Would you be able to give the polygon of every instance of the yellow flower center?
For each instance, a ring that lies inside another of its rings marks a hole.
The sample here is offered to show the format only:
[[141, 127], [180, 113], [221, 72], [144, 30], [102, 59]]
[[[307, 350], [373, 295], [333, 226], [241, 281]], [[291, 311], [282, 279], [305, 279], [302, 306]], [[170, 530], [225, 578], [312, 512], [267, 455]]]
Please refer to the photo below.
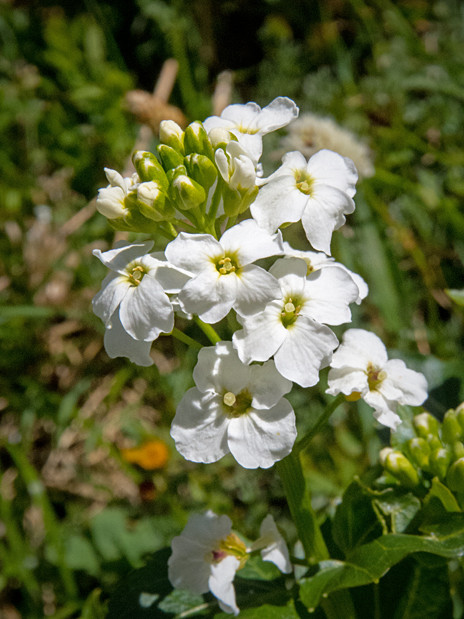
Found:
[[138, 286], [147, 272], [145, 268], [140, 265], [138, 265], [129, 270], [128, 276], [129, 282], [130, 284], [134, 286]]
[[214, 260], [217, 271], [222, 275], [228, 275], [232, 273], [236, 273], [239, 267], [236, 258], [233, 256], [226, 256], [218, 260]]
[[310, 195], [314, 184], [314, 179], [308, 174], [304, 171], [298, 170], [295, 172], [296, 186], [300, 191], [306, 195]]
[[252, 397], [248, 390], [244, 388], [240, 393], [236, 395], [231, 392], [226, 392], [223, 397], [223, 402], [225, 406], [225, 413], [232, 417], [237, 417], [243, 414], [247, 413], [251, 406], [252, 401]]
[[299, 304], [297, 300], [293, 301], [292, 298], [288, 298], [285, 303], [281, 314], [282, 316], [282, 325], [286, 328], [295, 323], [301, 309], [301, 305]]
[[367, 368], [368, 382], [369, 390], [375, 390], [379, 384], [380, 384], [388, 377], [385, 371], [377, 369], [371, 362], [369, 362]]

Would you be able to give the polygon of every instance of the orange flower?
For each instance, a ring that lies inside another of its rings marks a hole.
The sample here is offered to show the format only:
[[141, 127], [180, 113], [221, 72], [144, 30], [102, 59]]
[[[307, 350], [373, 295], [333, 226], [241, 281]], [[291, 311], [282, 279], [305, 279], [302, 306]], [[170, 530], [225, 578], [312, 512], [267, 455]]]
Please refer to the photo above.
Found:
[[161, 468], [165, 465], [169, 458], [169, 449], [164, 441], [157, 439], [154, 439], [147, 441], [138, 447], [121, 450], [121, 454], [124, 460], [131, 463], [136, 464], [147, 470], [151, 470]]

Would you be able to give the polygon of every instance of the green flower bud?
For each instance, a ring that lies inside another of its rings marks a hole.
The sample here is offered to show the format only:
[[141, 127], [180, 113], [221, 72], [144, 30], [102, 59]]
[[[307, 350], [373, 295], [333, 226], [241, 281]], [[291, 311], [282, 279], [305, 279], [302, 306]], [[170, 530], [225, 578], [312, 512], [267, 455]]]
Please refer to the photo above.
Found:
[[149, 152], [143, 151], [135, 151], [132, 157], [133, 164], [140, 178], [141, 182], [157, 181], [166, 192], [169, 184], [165, 173], [161, 165], [155, 155]]
[[207, 193], [217, 179], [217, 169], [210, 159], [203, 155], [195, 154], [191, 154], [184, 158], [184, 161], [189, 177], [193, 179], [203, 187]]
[[452, 444], [461, 439], [462, 432], [461, 427], [456, 417], [454, 410], [449, 410], [445, 415], [442, 424], [442, 439], [445, 443]]
[[451, 461], [451, 454], [449, 450], [443, 447], [438, 449], [432, 450], [429, 461], [430, 470], [432, 474], [437, 476], [441, 479], [444, 479], [446, 477], [447, 471]]
[[170, 197], [179, 210], [187, 210], [198, 207], [205, 201], [206, 197], [205, 191], [197, 182], [185, 175], [177, 175], [173, 180], [170, 189]]
[[211, 129], [209, 133], [209, 137], [214, 150], [216, 150], [219, 148], [225, 149], [227, 145], [230, 141], [238, 141], [235, 135], [234, 135], [229, 131], [224, 128], [216, 127]]
[[432, 434], [438, 437], [439, 435], [439, 423], [437, 419], [425, 411], [424, 413], [417, 415], [413, 418], [413, 423], [415, 427], [417, 433], [420, 437], [425, 438], [430, 434]]
[[160, 123], [159, 136], [160, 142], [172, 148], [176, 151], [183, 155], [185, 154], [184, 145], [184, 133], [178, 124], [171, 120], [165, 120]]
[[454, 459], [456, 460], [460, 458], [464, 457], [464, 446], [462, 442], [458, 441], [454, 443], [453, 442], [452, 449], [454, 455]]
[[432, 451], [435, 450], [439, 449], [443, 447], [443, 445], [441, 441], [436, 435], [430, 434], [429, 434], [426, 439]]
[[449, 469], [446, 478], [446, 483], [449, 489], [455, 492], [464, 492], [464, 456], [452, 464]]
[[142, 183], [137, 187], [137, 206], [142, 214], [148, 218], [158, 222], [169, 220], [175, 218], [175, 209], [166, 198], [166, 195], [160, 185], [154, 181]]
[[425, 469], [427, 469], [429, 462], [429, 458], [431, 451], [430, 447], [426, 440], [422, 438], [412, 438], [407, 443], [408, 454], [412, 462], [418, 467]]
[[211, 143], [208, 137], [208, 135], [201, 122], [195, 121], [188, 126], [185, 131], [184, 141], [185, 153], [187, 155], [193, 153], [197, 153], [206, 156], [212, 161], [214, 161], [214, 155]]
[[115, 218], [107, 221], [114, 230], [121, 231], [127, 231], [139, 233], [157, 233], [159, 229], [158, 225], [153, 221], [143, 216], [137, 208], [133, 208], [124, 218]]
[[456, 418], [461, 428], [461, 435], [464, 439], [464, 404], [460, 404], [455, 410], [455, 412]]
[[387, 447], [381, 450], [380, 455], [380, 460], [383, 466], [387, 471], [401, 482], [405, 486], [409, 488], [413, 488], [420, 484], [418, 473], [411, 463], [402, 453]]
[[169, 146], [160, 143], [157, 147], [157, 151], [160, 156], [163, 166], [166, 171], [173, 169], [182, 164], [184, 159], [183, 155]]

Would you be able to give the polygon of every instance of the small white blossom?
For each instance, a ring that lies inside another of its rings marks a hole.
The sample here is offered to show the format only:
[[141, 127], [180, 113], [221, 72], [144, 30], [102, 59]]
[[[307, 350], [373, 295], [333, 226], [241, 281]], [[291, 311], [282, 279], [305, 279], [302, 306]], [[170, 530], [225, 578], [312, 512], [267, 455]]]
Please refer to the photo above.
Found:
[[168, 333], [174, 328], [174, 314], [172, 305], [166, 293], [177, 293], [189, 278], [190, 274], [175, 267], [166, 261], [162, 252], [153, 254], [147, 253], [153, 245], [153, 240], [138, 244], [120, 243], [115, 249], [103, 252], [97, 249], [92, 252], [110, 271], [103, 281], [101, 289], [92, 301], [94, 313], [102, 319], [106, 326], [105, 347], [110, 357], [126, 356], [139, 365], [151, 365], [148, 353], [151, 342], [163, 332]]
[[192, 273], [194, 277], [187, 283], [178, 295], [180, 306], [187, 313], [196, 314], [207, 323], [216, 323], [227, 315], [232, 307], [241, 315], [246, 316], [254, 314], [262, 310], [268, 301], [281, 297], [280, 287], [275, 278], [262, 268], [250, 263], [262, 258], [282, 253], [282, 241], [280, 233], [271, 235], [261, 228], [252, 220], [247, 220], [227, 230], [218, 241], [208, 234], [191, 234], [182, 232], [166, 248], [166, 256], [171, 263]]
[[281, 167], [266, 180], [251, 208], [251, 213], [258, 225], [273, 233], [280, 225], [301, 220], [308, 239], [314, 248], [330, 255], [330, 244], [333, 231], [340, 228], [345, 222], [345, 214], [354, 212], [355, 206], [353, 199], [357, 177], [356, 168], [351, 160], [329, 150], [321, 150], [307, 162], [303, 155], [296, 151], [284, 155]]
[[304, 387], [314, 386], [318, 381], [320, 369], [329, 365], [333, 351], [339, 342], [333, 332], [320, 321], [339, 324], [349, 318], [348, 303], [356, 299], [358, 290], [355, 285], [344, 272], [340, 271], [348, 279], [339, 290], [319, 285], [316, 277], [323, 272], [317, 271], [315, 281], [310, 281], [312, 274], [306, 279], [307, 266], [305, 262], [298, 258], [278, 260], [269, 271], [281, 284], [283, 299], [269, 302], [264, 311], [254, 316], [239, 319], [244, 328], [233, 335], [233, 342], [240, 358], [245, 364], [254, 361], [265, 361], [274, 355], [276, 367], [280, 374]]
[[263, 519], [260, 530], [260, 538], [250, 546], [250, 552], [260, 549], [260, 553], [263, 560], [272, 562], [284, 573], [290, 573], [292, 569], [287, 546], [278, 529], [272, 516], [269, 514]]
[[307, 265], [307, 276], [319, 270], [333, 267], [343, 269], [352, 279], [358, 288], [359, 293], [356, 302], [359, 305], [368, 293], [368, 286], [362, 277], [346, 268], [343, 264], [336, 262], [334, 258], [328, 256], [322, 252], [302, 251], [293, 249], [286, 241], [283, 242], [285, 257], [297, 257], [303, 259]]
[[242, 191], [246, 191], [254, 189], [256, 182], [256, 174], [255, 165], [244, 148], [238, 142], [232, 141], [226, 146], [226, 150], [220, 149], [216, 150], [215, 157], [216, 163], [221, 175], [230, 188]]
[[326, 392], [332, 395], [342, 393], [352, 400], [361, 398], [374, 408], [374, 416], [380, 423], [395, 430], [402, 421], [395, 411], [398, 404], [405, 404], [415, 406], [421, 405], [427, 397], [427, 381], [421, 373], [408, 369], [403, 361], [397, 359], [389, 360], [385, 346], [381, 340], [374, 334], [361, 329], [350, 329], [344, 334], [342, 343], [338, 350], [334, 353], [328, 379], [329, 388]]
[[117, 171], [105, 168], [105, 173], [110, 184], [105, 188], [100, 189], [97, 196], [96, 205], [98, 211], [109, 219], [113, 219], [127, 215], [128, 211], [125, 205], [125, 198], [132, 190], [136, 189], [137, 184], [141, 181], [136, 173], [130, 178], [123, 178]]
[[244, 105], [240, 104], [233, 104], [226, 107], [220, 117], [214, 116], [207, 118], [203, 124], [207, 132], [217, 127], [226, 129], [235, 135], [244, 148], [247, 150], [256, 165], [262, 155], [262, 136], [285, 126], [298, 116], [298, 109], [294, 102], [286, 97], [277, 97], [267, 106], [262, 109], [255, 102], [250, 102]]
[[171, 583], [175, 588], [184, 589], [194, 594], [202, 594], [210, 591], [218, 600], [222, 611], [236, 615], [240, 612], [237, 606], [233, 581], [236, 573], [247, 556], [246, 547], [236, 535], [231, 532], [232, 522], [227, 515], [218, 516], [209, 510], [206, 514], [196, 514], [191, 517], [180, 536], [175, 537], [172, 541], [172, 554], [168, 561], [168, 576]]
[[196, 386], [185, 394], [179, 405], [171, 427], [171, 434], [178, 450], [186, 459], [196, 462], [216, 462], [230, 451], [239, 464], [246, 468], [268, 468], [291, 452], [296, 437], [295, 416], [292, 407], [283, 396], [291, 390], [291, 382], [278, 374], [273, 360], [261, 365], [244, 365], [239, 359], [230, 342], [219, 342], [216, 346], [201, 349], [193, 374]]

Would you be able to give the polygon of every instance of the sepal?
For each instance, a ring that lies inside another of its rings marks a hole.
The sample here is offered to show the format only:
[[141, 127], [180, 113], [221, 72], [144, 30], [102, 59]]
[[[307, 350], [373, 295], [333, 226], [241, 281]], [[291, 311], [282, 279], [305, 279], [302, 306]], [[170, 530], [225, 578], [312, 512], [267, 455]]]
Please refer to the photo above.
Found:
[[212, 146], [207, 133], [201, 122], [195, 121], [188, 126], [185, 131], [184, 142], [185, 154], [197, 153], [205, 156], [212, 161], [214, 161], [214, 155]]
[[132, 159], [133, 163], [142, 183], [145, 182], [156, 181], [166, 192], [168, 187], [168, 181], [166, 177], [166, 174], [158, 160], [153, 153], [139, 150], [133, 153]]
[[183, 164], [184, 160], [184, 156], [179, 152], [171, 147], [165, 144], [159, 144], [156, 149], [161, 159], [163, 166], [166, 171], [172, 170], [178, 166]]

